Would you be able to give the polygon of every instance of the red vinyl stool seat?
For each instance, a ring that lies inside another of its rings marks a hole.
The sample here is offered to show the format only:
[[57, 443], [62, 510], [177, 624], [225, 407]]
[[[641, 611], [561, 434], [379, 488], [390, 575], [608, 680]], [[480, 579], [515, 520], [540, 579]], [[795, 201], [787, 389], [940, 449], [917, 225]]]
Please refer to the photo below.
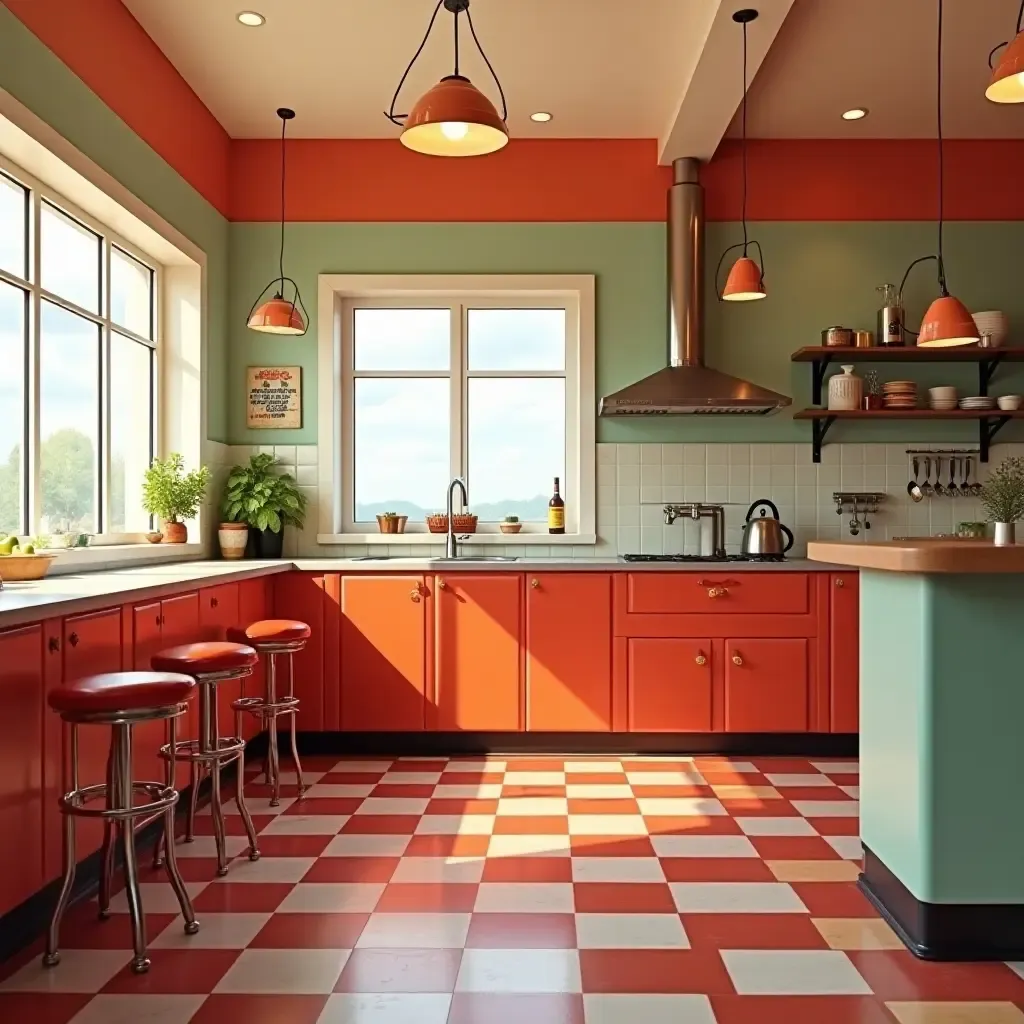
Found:
[[[249, 644], [266, 658], [265, 694], [261, 697], [242, 697], [233, 704], [237, 711], [250, 713], [260, 720], [261, 726], [268, 732], [268, 748], [264, 766], [265, 782], [272, 787], [270, 805], [278, 806], [280, 802], [280, 768], [278, 748], [277, 718], [289, 716], [292, 755], [295, 763], [299, 796], [304, 792], [303, 776], [297, 748], [297, 717], [300, 701], [294, 694], [294, 674], [293, 655], [304, 649], [311, 634], [309, 625], [298, 620], [268, 619], [254, 622], [245, 627], [231, 630], [228, 635], [240, 642]], [[286, 657], [288, 664], [288, 690], [284, 696], [277, 695], [277, 661], [278, 657]]]
[[[242, 735], [241, 713], [235, 709], [235, 735], [220, 736], [216, 687], [221, 683], [243, 679], [251, 674], [258, 661], [257, 652], [250, 646], [240, 643], [218, 641], [193, 643], [169, 648], [155, 654], [150, 661], [155, 671], [184, 673], [194, 678], [199, 690], [199, 717], [198, 738], [180, 741], [172, 751], [167, 744], [161, 750], [161, 756], [187, 762], [190, 767], [190, 796], [186, 826], [185, 843], [193, 842], [199, 789], [205, 774], [211, 778], [211, 811], [218, 862], [217, 875], [227, 875], [226, 834], [221, 795], [221, 770], [236, 762], [238, 775], [235, 799], [249, 842], [249, 858], [254, 861], [260, 856], [254, 826], [244, 798], [244, 757], [245, 741]], [[162, 847], [173, 841], [173, 832], [157, 845], [155, 859], [159, 864]]]
[[[136, 830], [162, 817], [164, 832], [173, 836], [175, 808], [180, 797], [175, 787], [176, 722], [185, 712], [197, 684], [187, 675], [158, 671], [109, 673], [81, 678], [49, 692], [48, 703], [64, 720], [64, 794], [58, 803], [64, 818], [63, 851], [63, 884], [47, 935], [44, 965], [52, 967], [60, 963], [59, 934], [62, 919], [70, 899], [76, 875], [75, 824], [77, 817], [100, 818], [104, 825], [99, 897], [100, 917], [109, 913], [116, 833], [120, 835], [134, 952], [131, 968], [136, 973], [144, 973], [150, 968], [134, 838]], [[169, 754], [163, 783], [133, 779], [133, 729], [137, 724], [166, 721]], [[80, 726], [108, 725], [112, 731], [105, 783], [80, 786], [78, 759]], [[171, 845], [164, 865], [182, 913], [187, 935], [199, 931], [194, 910], [178, 868]], [[102, 798], [104, 807], [88, 806]]]

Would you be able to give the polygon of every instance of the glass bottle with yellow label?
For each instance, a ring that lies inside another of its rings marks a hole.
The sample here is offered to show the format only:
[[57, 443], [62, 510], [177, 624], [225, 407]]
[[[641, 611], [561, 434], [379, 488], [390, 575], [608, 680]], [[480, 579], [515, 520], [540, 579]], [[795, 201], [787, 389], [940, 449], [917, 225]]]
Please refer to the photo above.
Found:
[[548, 534], [565, 534], [565, 508], [564, 501], [560, 495], [559, 478], [554, 477], [554, 493], [548, 504]]

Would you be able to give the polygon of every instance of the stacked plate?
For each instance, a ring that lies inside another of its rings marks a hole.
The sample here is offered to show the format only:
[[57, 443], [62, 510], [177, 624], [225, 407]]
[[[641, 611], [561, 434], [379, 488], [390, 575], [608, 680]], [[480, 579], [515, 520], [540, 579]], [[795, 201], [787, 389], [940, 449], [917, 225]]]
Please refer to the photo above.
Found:
[[984, 411], [996, 408], [996, 402], [995, 398], [987, 396], [978, 396], [976, 397], [966, 397], [959, 400], [959, 407], [964, 410], [975, 411]]
[[951, 386], [929, 388], [929, 405], [932, 410], [943, 411], [955, 410], [958, 406], [957, 389]]
[[882, 385], [883, 406], [888, 409], [912, 409], [917, 407], [917, 384], [912, 381], [891, 381]]

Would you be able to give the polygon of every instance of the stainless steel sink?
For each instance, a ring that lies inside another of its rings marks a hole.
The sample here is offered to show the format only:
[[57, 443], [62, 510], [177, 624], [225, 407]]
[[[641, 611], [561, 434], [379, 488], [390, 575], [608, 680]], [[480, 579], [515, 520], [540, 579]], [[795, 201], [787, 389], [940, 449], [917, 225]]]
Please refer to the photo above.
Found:
[[364, 556], [356, 556], [354, 560], [359, 561], [417, 562], [441, 563], [470, 562], [517, 562], [519, 558], [512, 556], [491, 556], [460, 555], [455, 557], [437, 556], [402, 556], [380, 555], [368, 555]]

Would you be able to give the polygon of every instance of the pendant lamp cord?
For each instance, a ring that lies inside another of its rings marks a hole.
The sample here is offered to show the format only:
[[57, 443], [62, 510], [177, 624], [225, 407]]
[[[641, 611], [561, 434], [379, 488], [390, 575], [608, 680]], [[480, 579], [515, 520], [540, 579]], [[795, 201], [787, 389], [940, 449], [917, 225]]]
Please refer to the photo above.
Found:
[[944, 216], [944, 162], [942, 101], [943, 59], [943, 0], [938, 0], [937, 49], [937, 77], [936, 100], [938, 154], [938, 245], [937, 260], [940, 295], [944, 297], [948, 295], [943, 254]]
[[[994, 69], [994, 59], [997, 52], [1008, 45], [1010, 41], [1003, 41], [995, 46], [990, 52], [988, 59], [988, 64], [990, 69]], [[1024, 27], [1024, 0], [1022, 0], [1016, 24], [1016, 33], [1019, 35]]]
[[[389, 111], [384, 114], [391, 122], [401, 127], [408, 114], [395, 114], [395, 105], [401, 90], [412, 68], [424, 49], [444, 0], [438, 0], [422, 40], [400, 79], [392, 99]], [[456, 33], [457, 31], [457, 18], [456, 20]]]
[[286, 170], [285, 137], [287, 120], [282, 117], [281, 156], [281, 226], [279, 260], [279, 278], [281, 285], [282, 295], [285, 281], [283, 261], [285, 241], [286, 195], [285, 185], [286, 181]]
[[460, 72], [459, 57], [459, 16], [460, 12], [457, 9], [453, 17], [454, 27], [454, 74], [458, 77]]
[[465, 12], [470, 29], [474, 42], [490, 73], [496, 85], [502, 105], [502, 120], [507, 123], [508, 115], [508, 109], [505, 95], [499, 79], [477, 36], [470, 11], [467, 7]]
[[742, 70], [742, 107], [741, 111], [742, 129], [742, 184], [741, 217], [743, 232], [743, 256], [746, 257], [748, 253], [748, 231], [746, 219], [747, 199], [747, 22], [742, 23], [743, 45]]

